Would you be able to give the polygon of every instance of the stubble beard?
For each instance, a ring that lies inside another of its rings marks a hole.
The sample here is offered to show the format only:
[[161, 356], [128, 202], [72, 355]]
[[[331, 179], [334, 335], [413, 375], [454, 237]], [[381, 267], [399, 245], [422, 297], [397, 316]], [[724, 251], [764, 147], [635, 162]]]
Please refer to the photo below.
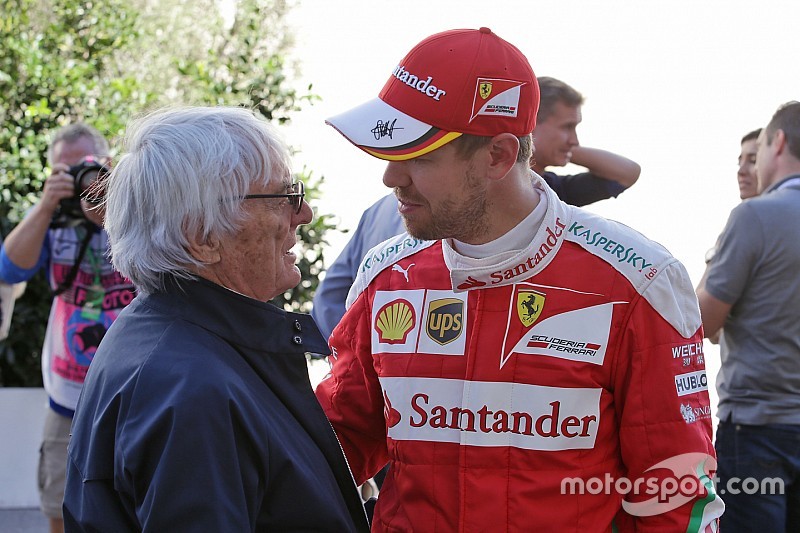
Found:
[[484, 182], [476, 176], [471, 166], [467, 171], [465, 177], [465, 186], [468, 190], [462, 200], [458, 202], [449, 198], [441, 201], [434, 207], [429, 204], [429, 218], [426, 222], [415, 217], [408, 218], [404, 216], [403, 220], [407, 231], [413, 237], [424, 240], [438, 240], [451, 238], [464, 242], [480, 242], [481, 238], [489, 232], [488, 215], [488, 204]]

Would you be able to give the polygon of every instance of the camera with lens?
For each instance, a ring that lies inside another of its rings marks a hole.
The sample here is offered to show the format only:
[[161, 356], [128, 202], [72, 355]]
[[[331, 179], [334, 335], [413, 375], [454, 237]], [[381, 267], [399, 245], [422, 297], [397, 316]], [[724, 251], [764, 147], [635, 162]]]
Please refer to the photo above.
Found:
[[74, 178], [74, 192], [73, 197], [62, 199], [50, 225], [53, 228], [74, 227], [87, 220], [81, 206], [81, 198], [91, 204], [96, 205], [103, 201], [105, 192], [104, 180], [111, 171], [110, 167], [94, 158], [89, 156], [76, 165], [70, 167], [66, 172]]

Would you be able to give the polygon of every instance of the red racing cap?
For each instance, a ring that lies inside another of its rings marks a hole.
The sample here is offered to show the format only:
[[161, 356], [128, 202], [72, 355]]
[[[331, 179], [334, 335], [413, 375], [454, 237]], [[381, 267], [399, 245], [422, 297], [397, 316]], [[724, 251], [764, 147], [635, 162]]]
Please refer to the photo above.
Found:
[[395, 161], [411, 159], [433, 151], [463, 134], [491, 137], [505, 132], [520, 137], [532, 132], [535, 127], [539, 101], [539, 89], [536, 77], [525, 55], [513, 45], [485, 28], [450, 30], [427, 37], [413, 48], [394, 69], [378, 97], [350, 110], [326, 120], [352, 143], [369, 154], [384, 160]]

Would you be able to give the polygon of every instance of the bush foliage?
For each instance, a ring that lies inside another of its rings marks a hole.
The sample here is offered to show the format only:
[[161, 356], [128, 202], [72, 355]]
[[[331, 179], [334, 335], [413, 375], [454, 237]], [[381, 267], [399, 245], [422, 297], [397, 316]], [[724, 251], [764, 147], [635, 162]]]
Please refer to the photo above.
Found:
[[[112, 152], [129, 119], [153, 108], [171, 104], [210, 105], [241, 105], [253, 109], [276, 124], [288, 122], [292, 114], [314, 99], [310, 86], [301, 94], [291, 85], [296, 70], [287, 58], [293, 42], [284, 20], [291, 6], [281, 0], [238, 0], [232, 20], [224, 21], [214, 0], [145, 0], [0, 0], [0, 207], [0, 231], [4, 239], [35, 201], [49, 172], [46, 159], [49, 137], [59, 127], [80, 119], [94, 126], [111, 140]], [[42, 272], [29, 281], [25, 294], [17, 301], [9, 337], [0, 343], [0, 386], [41, 386], [40, 354], [52, 296]], [[300, 227], [302, 284], [274, 302], [288, 309], [308, 311], [319, 273], [324, 269], [322, 250], [326, 231], [333, 227], [328, 216], [318, 216], [311, 225]], [[315, 198], [322, 178], [316, 179], [305, 168], [302, 172], [310, 199]]]

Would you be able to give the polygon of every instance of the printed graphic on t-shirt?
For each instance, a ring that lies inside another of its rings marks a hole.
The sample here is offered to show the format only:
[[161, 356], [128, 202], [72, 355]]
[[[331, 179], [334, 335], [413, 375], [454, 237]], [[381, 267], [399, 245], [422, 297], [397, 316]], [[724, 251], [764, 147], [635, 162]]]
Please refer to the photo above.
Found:
[[[58, 329], [54, 332], [57, 340], [52, 347], [53, 353], [51, 369], [54, 374], [66, 380], [79, 383], [83, 382], [89, 365], [93, 359], [99, 345], [107, 330], [111, 325], [117, 313], [101, 312], [96, 320], [87, 318], [80, 307], [64, 302], [56, 297], [55, 321], [53, 327]], [[63, 324], [63, 328], [59, 328], [58, 324]]]

